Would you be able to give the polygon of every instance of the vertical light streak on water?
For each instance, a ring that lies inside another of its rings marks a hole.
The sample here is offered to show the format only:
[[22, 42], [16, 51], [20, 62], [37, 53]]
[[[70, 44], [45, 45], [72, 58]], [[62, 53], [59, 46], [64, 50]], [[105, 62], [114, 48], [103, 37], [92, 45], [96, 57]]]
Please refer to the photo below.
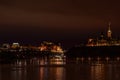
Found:
[[105, 80], [104, 77], [104, 64], [97, 62], [98, 63], [94, 63], [92, 66], [91, 64], [91, 80]]
[[65, 80], [65, 75], [66, 77], [65, 72], [65, 68], [61, 67], [41, 67], [39, 73], [40, 77], [39, 75], [40, 79], [41, 80]]

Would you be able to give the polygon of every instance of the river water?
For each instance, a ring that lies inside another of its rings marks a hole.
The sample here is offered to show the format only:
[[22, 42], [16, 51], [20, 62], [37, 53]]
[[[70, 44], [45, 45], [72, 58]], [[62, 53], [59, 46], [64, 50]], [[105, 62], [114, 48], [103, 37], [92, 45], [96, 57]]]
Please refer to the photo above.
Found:
[[61, 59], [49, 59], [49, 60], [46, 58], [35, 58], [31, 59], [17, 60], [16, 61], [9, 63], [4, 64], [0, 64], [0, 80], [120, 80], [120, 62], [119, 60], [109, 61], [111, 60], [103, 61], [98, 60], [94, 61], [89, 61], [91, 60], [85, 61], [75, 61], [71, 62]]

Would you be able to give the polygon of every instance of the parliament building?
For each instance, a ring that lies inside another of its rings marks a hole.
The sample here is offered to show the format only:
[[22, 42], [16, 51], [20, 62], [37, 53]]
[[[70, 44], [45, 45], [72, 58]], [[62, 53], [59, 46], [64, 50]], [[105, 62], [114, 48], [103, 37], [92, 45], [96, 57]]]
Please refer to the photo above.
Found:
[[106, 38], [105, 35], [102, 33], [101, 33], [99, 38], [89, 38], [86, 46], [120, 46], [120, 40], [118, 39], [113, 38], [112, 36], [111, 25], [110, 27], [111, 24], [109, 22], [109, 27], [108, 28]]

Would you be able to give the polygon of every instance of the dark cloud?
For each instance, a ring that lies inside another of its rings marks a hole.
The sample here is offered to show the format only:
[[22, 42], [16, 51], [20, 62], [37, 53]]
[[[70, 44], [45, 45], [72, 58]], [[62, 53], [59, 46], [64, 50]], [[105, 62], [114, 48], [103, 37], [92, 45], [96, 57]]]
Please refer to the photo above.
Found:
[[33, 25], [37, 24], [38, 25], [46, 25], [47, 22], [49, 26], [50, 25], [54, 25], [54, 23], [52, 23], [52, 21], [58, 23], [58, 25], [62, 25], [60, 23], [65, 22], [65, 23], [62, 24], [66, 26], [66, 23], [69, 26], [68, 22], [69, 23], [77, 24], [73, 21], [80, 22], [81, 22], [85, 24], [89, 22], [93, 24], [93, 25], [96, 24], [96, 21], [100, 21], [102, 22], [105, 20], [109, 20], [109, 18], [114, 20], [117, 21], [119, 17], [119, 9], [120, 7], [117, 0], [116, 2], [110, 1], [98, 1], [94, 0], [86, 1], [88, 0], [83, 1], [77, 0], [65, 0], [67, 1], [61, 0], [51, 0], [53, 1], [45, 0], [15, 0], [9, 1], [5, 0], [1, 2], [1, 8], [0, 6], [1, 12], [1, 17], [4, 19], [0, 22], [3, 23], [3, 22], [7, 23], [24, 24], [22, 23], [29, 25], [27, 24], [33, 23]]
[[113, 24], [111, 25], [113, 30], [119, 32], [117, 29], [119, 29], [120, 13], [120, 4], [119, 6], [120, 1], [116, 0], [117, 1], [109, 0], [99, 0], [101, 1], [95, 0], [82, 0], [84, 1], [78, 0], [2, 0], [0, 2], [0, 26], [1, 24], [0, 30], [1, 36], [5, 36], [4, 35], [7, 37], [10, 35], [14, 37], [18, 36], [22, 38], [27, 36], [31, 37], [31, 35], [33, 36], [32, 38], [40, 39], [37, 37], [42, 36], [39, 38], [44, 39], [52, 39], [50, 38], [57, 39], [68, 39], [78, 39], [83, 38], [93, 32], [93, 33], [107, 28], [109, 20]]

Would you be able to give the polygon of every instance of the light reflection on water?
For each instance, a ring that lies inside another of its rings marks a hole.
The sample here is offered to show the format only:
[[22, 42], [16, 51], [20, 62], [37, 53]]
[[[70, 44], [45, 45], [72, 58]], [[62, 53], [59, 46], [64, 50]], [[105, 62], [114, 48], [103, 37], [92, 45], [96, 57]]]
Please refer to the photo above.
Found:
[[65, 68], [61, 67], [56, 67], [58, 68], [52, 67], [45, 67], [47, 68], [42, 67], [42, 69], [41, 67], [39, 73], [40, 71], [40, 80], [65, 80]]
[[[7, 64], [0, 64], [0, 80], [120, 80], [120, 61], [99, 61], [101, 60], [93, 61], [89, 61], [91, 59], [88, 59], [88, 61], [80, 61], [78, 59], [73, 63], [67, 63], [65, 59], [57, 58], [49, 58], [45, 57], [43, 58], [39, 58], [41, 59], [36, 58], [30, 59], [18, 60], [13, 63]], [[81, 58], [80, 60], [82, 60]]]
[[104, 64], [98, 62], [95, 64], [91, 65], [91, 79], [94, 80], [105, 80], [104, 77]]
[[66, 64], [65, 59], [59, 58], [49, 58], [49, 59], [47, 57], [41, 58], [40, 59], [36, 58], [35, 58], [28, 60], [17, 60], [13, 65], [21, 67], [20, 66], [34, 65], [38, 65], [37, 66], [39, 65], [41, 66], [54, 65], [65, 65]]

